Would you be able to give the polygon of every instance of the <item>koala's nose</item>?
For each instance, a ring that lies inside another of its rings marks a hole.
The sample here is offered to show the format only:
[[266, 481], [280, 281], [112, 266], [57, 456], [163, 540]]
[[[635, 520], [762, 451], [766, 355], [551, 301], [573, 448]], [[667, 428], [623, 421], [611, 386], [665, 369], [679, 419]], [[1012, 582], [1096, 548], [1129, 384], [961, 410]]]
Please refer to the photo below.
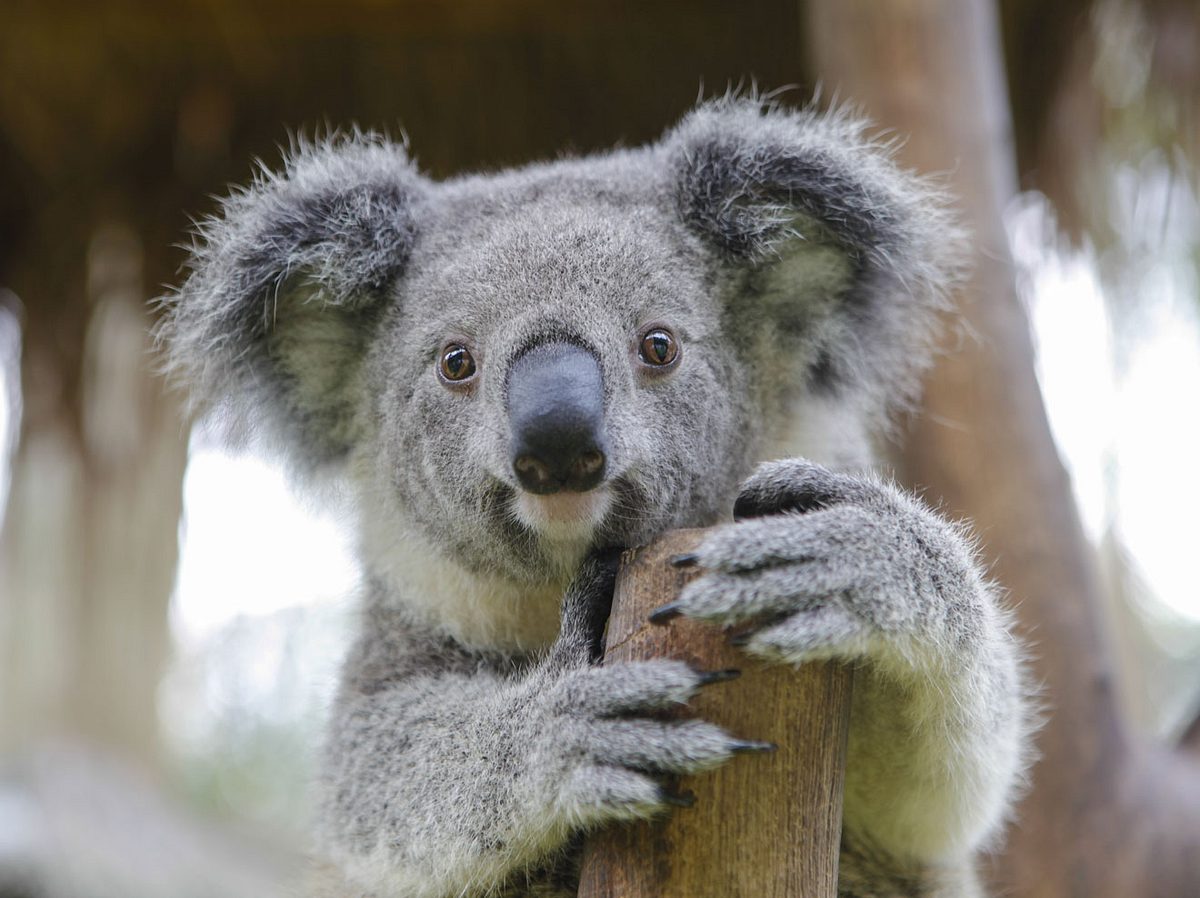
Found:
[[560, 342], [537, 346], [519, 357], [510, 371], [507, 384], [507, 406], [512, 442], [512, 468], [521, 486], [532, 493], [547, 494], [563, 491], [586, 492], [602, 482], [606, 465], [606, 452], [603, 429], [603, 380], [598, 360], [591, 352], [573, 344]]

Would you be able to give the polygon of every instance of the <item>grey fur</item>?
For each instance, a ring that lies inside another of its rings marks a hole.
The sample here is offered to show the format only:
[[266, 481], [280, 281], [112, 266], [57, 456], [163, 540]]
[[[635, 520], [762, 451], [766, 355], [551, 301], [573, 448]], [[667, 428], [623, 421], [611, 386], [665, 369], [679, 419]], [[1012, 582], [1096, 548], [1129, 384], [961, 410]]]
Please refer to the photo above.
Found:
[[[797, 239], [833, 239], [848, 257], [853, 279], [830, 318], [815, 329], [807, 310], [784, 297], [773, 317], [776, 325], [807, 336], [817, 344], [810, 361], [810, 380], [827, 387], [840, 381], [844, 392], [860, 393], [874, 419], [915, 396], [939, 313], [947, 307], [945, 290], [962, 277], [962, 235], [934, 185], [909, 177], [897, 179], [889, 148], [866, 138], [866, 122], [846, 113], [784, 112], [747, 103], [718, 102], [697, 110], [672, 134], [678, 159], [680, 208], [684, 218], [735, 263], [745, 261], [749, 272], [760, 272], [796, 248]], [[785, 269], [786, 295], [796, 280]]]
[[[299, 470], [331, 469], [345, 478], [358, 515], [359, 552], [368, 586], [361, 638], [348, 660], [328, 739], [323, 846], [334, 873], [319, 894], [422, 897], [570, 895], [579, 833], [592, 826], [666, 811], [659, 774], [702, 770], [730, 759], [738, 743], [707, 722], [662, 724], [654, 712], [690, 699], [701, 674], [673, 661], [596, 667], [596, 646], [611, 589], [612, 561], [591, 554], [599, 547], [638, 544], [671, 527], [721, 524], [699, 552], [704, 574], [680, 597], [680, 611], [719, 624], [765, 619], [746, 650], [787, 664], [825, 656], [863, 662], [852, 714], [842, 895], [973, 895], [972, 855], [996, 832], [1024, 764], [1028, 725], [1016, 645], [964, 531], [861, 468], [889, 411], [912, 400], [946, 294], [959, 277], [963, 238], [938, 191], [897, 167], [852, 116], [786, 110], [733, 96], [700, 106], [656, 145], [436, 183], [421, 178], [400, 148], [361, 134], [302, 148], [280, 176], [265, 174], [202, 227], [190, 277], [168, 305], [162, 332], [169, 365], [198, 395], [276, 441]], [[505, 373], [524, 351], [560, 339], [594, 352], [602, 372], [609, 479], [565, 519], [520, 491], [509, 466]], [[683, 346], [680, 363], [668, 372], [647, 371], [635, 361], [638, 338], [651, 325], [669, 326]], [[434, 373], [447, 342], [467, 344], [480, 370], [470, 385], [448, 388]], [[754, 466], [782, 445], [809, 457]]]
[[298, 142], [279, 175], [262, 168], [251, 187], [233, 193], [222, 202], [220, 214], [199, 224], [189, 263], [193, 273], [179, 293], [167, 296], [158, 338], [169, 347], [168, 373], [189, 385], [196, 400], [220, 403], [234, 433], [253, 426], [274, 442], [306, 453], [305, 464], [344, 455], [355, 436], [346, 401], [352, 374], [374, 324], [379, 301], [406, 263], [415, 237], [414, 215], [423, 185], [404, 149], [374, 135], [334, 136], [319, 144]]

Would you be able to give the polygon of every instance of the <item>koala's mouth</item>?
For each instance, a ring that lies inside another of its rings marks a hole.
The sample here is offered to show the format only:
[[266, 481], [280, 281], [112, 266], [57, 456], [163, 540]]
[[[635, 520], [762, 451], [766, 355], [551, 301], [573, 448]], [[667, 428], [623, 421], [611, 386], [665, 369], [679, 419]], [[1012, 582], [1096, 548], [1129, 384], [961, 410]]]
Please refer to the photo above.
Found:
[[544, 538], [557, 541], [589, 540], [604, 521], [613, 505], [613, 492], [606, 483], [596, 488], [585, 492], [573, 492], [567, 491], [541, 495], [518, 489], [513, 497], [513, 513], [528, 528]]

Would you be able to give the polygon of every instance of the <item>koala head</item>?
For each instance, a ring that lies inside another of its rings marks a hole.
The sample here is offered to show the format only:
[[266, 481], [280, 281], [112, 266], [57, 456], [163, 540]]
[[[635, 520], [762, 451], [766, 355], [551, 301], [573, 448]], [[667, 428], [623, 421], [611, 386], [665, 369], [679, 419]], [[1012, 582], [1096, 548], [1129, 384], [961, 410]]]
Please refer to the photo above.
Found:
[[468, 569], [532, 583], [559, 579], [591, 545], [639, 543], [671, 526], [707, 524], [728, 513], [736, 489], [797, 397], [815, 397], [870, 425], [911, 397], [927, 358], [936, 313], [957, 275], [962, 239], [936, 190], [896, 168], [859, 122], [845, 115], [785, 110], [728, 97], [699, 107], [654, 145], [437, 183], [422, 177], [402, 146], [361, 134], [300, 147], [278, 174], [264, 173], [200, 228], [187, 281], [166, 303], [161, 331], [170, 370], [234, 423], [271, 441], [302, 471], [335, 468], [348, 477], [367, 526], [398, 540], [413, 532]]

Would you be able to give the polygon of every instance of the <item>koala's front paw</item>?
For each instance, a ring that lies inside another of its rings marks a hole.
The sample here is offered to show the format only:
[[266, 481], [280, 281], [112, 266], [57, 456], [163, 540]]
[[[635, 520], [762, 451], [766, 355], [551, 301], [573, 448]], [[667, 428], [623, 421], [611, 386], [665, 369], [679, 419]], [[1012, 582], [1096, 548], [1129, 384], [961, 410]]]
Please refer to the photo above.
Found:
[[562, 635], [533, 683], [533, 699], [542, 717], [532, 751], [530, 769], [548, 773], [551, 813], [575, 827], [610, 821], [648, 817], [691, 802], [691, 796], [677, 794], [661, 782], [662, 775], [689, 774], [713, 768], [740, 753], [772, 750], [771, 744], [740, 739], [705, 721], [664, 719], [663, 712], [685, 705], [701, 688], [735, 678], [738, 671], [699, 671], [682, 662], [664, 660], [593, 666], [598, 609], [607, 609], [612, 587], [610, 559], [593, 559], [584, 566], [564, 601]]
[[537, 766], [560, 771], [555, 811], [577, 826], [606, 821], [652, 816], [674, 806], [690, 806], [692, 796], [675, 792], [660, 781], [661, 775], [697, 773], [717, 766], [739, 753], [771, 750], [771, 744], [741, 740], [706, 721], [655, 719], [660, 712], [686, 703], [701, 687], [733, 678], [735, 671], [698, 672], [682, 662], [651, 661], [580, 670], [566, 674], [548, 695], [549, 725], [537, 749], [542, 756]]
[[746, 483], [734, 509], [738, 522], [719, 528], [704, 541], [695, 554], [678, 560], [682, 564], [699, 564], [706, 572], [687, 586], [678, 600], [654, 613], [656, 623], [681, 614], [737, 628], [734, 640], [756, 655], [794, 662], [820, 658], [865, 659], [909, 667], [964, 650], [976, 626], [983, 587], [968, 542], [953, 526], [898, 489], [877, 479], [835, 473], [802, 459], [764, 464]]

